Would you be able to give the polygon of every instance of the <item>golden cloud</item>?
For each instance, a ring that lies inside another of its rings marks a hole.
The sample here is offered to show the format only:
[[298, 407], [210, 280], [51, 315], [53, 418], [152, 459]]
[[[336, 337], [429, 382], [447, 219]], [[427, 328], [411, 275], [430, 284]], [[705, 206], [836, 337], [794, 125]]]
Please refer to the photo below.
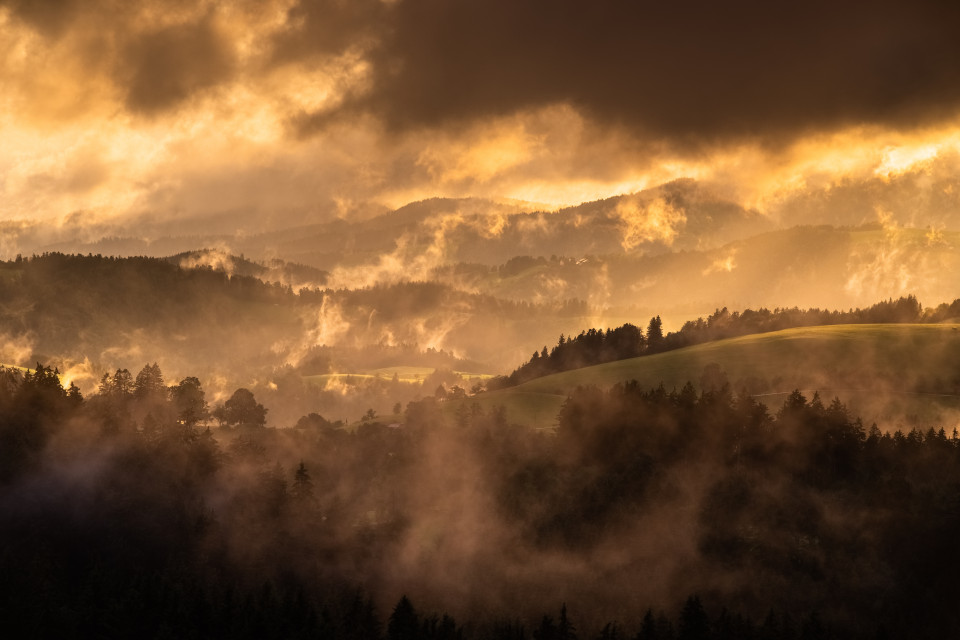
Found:
[[[605, 117], [596, 102], [555, 93], [532, 95], [506, 110], [459, 104], [470, 97], [402, 94], [404, 100], [436, 101], [436, 120], [401, 126], [375, 111], [351, 110], [357, 101], [389, 84], [389, 74], [432, 82], [439, 68], [410, 70], [399, 61], [391, 68], [381, 47], [395, 46], [410, 56], [437, 52], [406, 50], [418, 43], [383, 40], [385, 19], [405, 29], [406, 3], [275, 0], [271, 2], [191, 3], [175, 0], [138, 3], [65, 2], [57, 15], [35, 11], [28, 2], [0, 3], [0, 219], [142, 220], [146, 217], [193, 218], [250, 210], [270, 224], [289, 225], [334, 216], [349, 216], [370, 202], [393, 207], [432, 196], [514, 198], [548, 209], [638, 191], [684, 177], [705, 182], [733, 202], [787, 224], [830, 221], [842, 211], [844, 223], [868, 220], [879, 203], [915, 225], [954, 206], [952, 176], [960, 166], [960, 122], [932, 119], [908, 126], [893, 121], [846, 125], [828, 119], [771, 143], [756, 136], [703, 138], [694, 146], [679, 138], [647, 133], [621, 118]], [[670, 244], [684, 225], [684, 213], [663, 202], [629, 203], [618, 209], [625, 249], [653, 241]], [[909, 180], [925, 196], [909, 205], [895, 191]], [[486, 236], [499, 234], [504, 221], [494, 218], [480, 222]], [[465, 85], [450, 86], [449, 93], [487, 85], [465, 75]], [[471, 117], [448, 120], [445, 115], [458, 109]], [[321, 121], [304, 138], [303, 123]], [[578, 67], [573, 80], [591, 79]]]

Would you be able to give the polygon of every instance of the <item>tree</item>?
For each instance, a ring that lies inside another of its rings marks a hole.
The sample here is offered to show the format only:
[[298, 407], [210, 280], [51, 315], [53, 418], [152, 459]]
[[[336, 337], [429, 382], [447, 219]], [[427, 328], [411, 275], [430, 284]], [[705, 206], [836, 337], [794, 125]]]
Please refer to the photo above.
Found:
[[653, 613], [652, 609], [648, 609], [642, 621], [640, 630], [637, 636], [637, 640], [657, 640], [658, 636], [656, 620]]
[[108, 397], [112, 399], [124, 399], [131, 396], [133, 391], [133, 378], [128, 369], [117, 369], [112, 376], [106, 373], [102, 377], [99, 385], [98, 392], [101, 396]]
[[51, 393], [57, 397], [65, 397], [66, 393], [63, 388], [59, 376], [59, 370], [45, 366], [38, 362], [36, 368], [33, 372], [28, 371], [24, 376], [23, 381], [23, 385], [24, 389], [33, 389]]
[[157, 401], [166, 399], [167, 391], [160, 368], [156, 363], [145, 365], [137, 375], [133, 385], [133, 394], [136, 399], [142, 401]]
[[421, 629], [421, 637], [425, 640], [463, 640], [462, 630], [458, 628], [454, 619], [445, 613], [440, 618], [435, 615], [431, 616], [423, 621]]
[[292, 490], [292, 495], [295, 500], [299, 502], [310, 502], [313, 498], [313, 485], [308, 471], [303, 461], [301, 461], [294, 474], [294, 482]]
[[124, 397], [132, 395], [133, 389], [133, 377], [129, 370], [125, 369], [118, 369], [113, 376], [113, 391], [119, 396], [124, 396]]
[[169, 393], [179, 421], [186, 426], [194, 426], [208, 417], [208, 405], [205, 399], [205, 395], [200, 382], [197, 378], [192, 376], [183, 379], [176, 385], [169, 388]]
[[603, 628], [600, 633], [598, 640], [620, 640], [622, 636], [619, 626], [614, 622], [608, 622]]
[[299, 429], [315, 429], [321, 431], [327, 431], [335, 428], [334, 424], [319, 414], [314, 412], [311, 412], [298, 420], [295, 426]]
[[419, 634], [419, 617], [412, 604], [404, 594], [394, 609], [388, 621], [387, 630], [387, 636], [388, 640], [416, 640]]
[[575, 626], [569, 621], [567, 614], [567, 609], [565, 603], [562, 605], [560, 617], [557, 628], [557, 631], [559, 640], [575, 640], [577, 639]]
[[80, 406], [83, 402], [83, 397], [80, 390], [73, 381], [71, 381], [67, 390], [66, 391], [66, 397], [72, 402], [74, 406]]
[[699, 597], [695, 595], [688, 598], [680, 614], [679, 623], [679, 631], [678, 636], [679, 640], [707, 640], [710, 635], [710, 622], [708, 617], [702, 606]]
[[258, 487], [259, 495], [263, 509], [263, 513], [269, 517], [278, 518], [284, 510], [288, 498], [287, 483], [283, 476], [282, 469], [278, 463], [271, 469], [260, 472], [260, 482]]
[[555, 625], [552, 617], [544, 615], [538, 628], [533, 631], [534, 640], [559, 640], [556, 623]]
[[642, 355], [644, 347], [646, 341], [640, 328], [628, 323], [607, 333], [606, 340], [606, 348], [610, 353], [608, 358], [615, 360], [631, 358]]
[[780, 420], [791, 417], [800, 417], [807, 408], [807, 400], [798, 389], [795, 389], [784, 402], [777, 414], [777, 419]]
[[346, 640], [382, 640], [381, 623], [377, 616], [373, 602], [369, 597], [364, 599], [358, 591], [344, 615], [344, 628]]
[[222, 413], [223, 423], [229, 426], [241, 425], [261, 427], [265, 426], [267, 409], [261, 404], [257, 403], [253, 393], [245, 388], [239, 388], [234, 393], [224, 404]]
[[662, 327], [662, 321], [659, 315], [650, 319], [646, 333], [647, 353], [657, 353], [663, 350], [664, 346], [664, 337]]

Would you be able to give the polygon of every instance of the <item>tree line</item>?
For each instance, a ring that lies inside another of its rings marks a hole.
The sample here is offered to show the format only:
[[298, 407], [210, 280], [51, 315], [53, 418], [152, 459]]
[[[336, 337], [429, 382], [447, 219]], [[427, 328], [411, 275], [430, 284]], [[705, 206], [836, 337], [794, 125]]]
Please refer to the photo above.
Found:
[[579, 335], [567, 337], [561, 334], [556, 345], [549, 349], [545, 346], [507, 376], [500, 376], [488, 382], [488, 390], [514, 386], [535, 378], [563, 371], [635, 357], [660, 353], [716, 340], [799, 327], [843, 324], [939, 322], [960, 316], [960, 300], [925, 311], [915, 296], [909, 296], [882, 301], [864, 309], [852, 309], [847, 311], [789, 308], [761, 309], [730, 312], [725, 306], [707, 317], [685, 322], [679, 330], [664, 334], [660, 315], [651, 317], [645, 332], [631, 323], [606, 331], [594, 328], [582, 331]]

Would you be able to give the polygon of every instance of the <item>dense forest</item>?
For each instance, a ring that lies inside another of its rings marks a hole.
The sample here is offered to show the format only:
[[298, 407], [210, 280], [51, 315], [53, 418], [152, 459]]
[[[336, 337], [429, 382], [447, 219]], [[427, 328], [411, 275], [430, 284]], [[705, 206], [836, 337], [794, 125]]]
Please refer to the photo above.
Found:
[[[209, 391], [224, 397], [238, 386], [259, 387], [267, 402], [274, 402], [267, 392], [297, 384], [301, 375], [365, 373], [369, 369], [400, 366], [492, 373], [519, 361], [522, 345], [582, 323], [568, 306], [503, 300], [430, 282], [406, 282], [349, 289], [303, 287], [298, 290], [283, 282], [311, 277], [311, 270], [287, 264], [268, 267], [221, 254], [195, 252], [167, 259], [44, 254], [0, 263], [0, 364], [27, 367], [38, 361], [57, 367], [86, 392], [96, 389], [100, 372], [127, 367], [154, 354], [162, 369], [179, 377], [192, 375], [205, 379]], [[362, 389], [357, 403], [333, 397], [344, 413], [357, 414], [373, 405], [381, 413], [398, 401], [407, 402], [416, 393], [408, 388], [392, 395], [377, 389]], [[317, 391], [297, 389], [273, 404], [273, 415], [291, 422], [317, 406]]]
[[960, 299], [926, 311], [913, 295], [884, 301], [866, 308], [841, 311], [790, 308], [769, 310], [764, 308], [730, 312], [725, 306], [707, 317], [685, 322], [679, 330], [664, 334], [661, 316], [651, 317], [645, 335], [641, 329], [629, 323], [614, 329], [601, 330], [593, 328], [568, 338], [561, 335], [557, 344], [550, 350], [545, 346], [509, 375], [492, 381], [490, 387], [497, 388], [518, 384], [540, 376], [597, 364], [669, 351], [710, 341], [799, 327], [843, 324], [939, 322], [960, 316]]
[[264, 427], [265, 409], [248, 389], [237, 389], [225, 403], [209, 408], [200, 379], [191, 376], [169, 386], [157, 365], [105, 375], [95, 394], [62, 387], [56, 371], [42, 365], [28, 372], [4, 369], [0, 374], [0, 613], [4, 626], [24, 631], [17, 637], [270, 637], [560, 640], [574, 638], [942, 638], [960, 626], [955, 607], [960, 463], [959, 435], [938, 430], [884, 433], [860, 424], [838, 399], [827, 403], [795, 393], [773, 413], [750, 397], [733, 395], [720, 370], [705, 369], [699, 394], [691, 384], [673, 392], [625, 383], [606, 391], [581, 387], [567, 399], [553, 434], [506, 423], [502, 411], [473, 408], [451, 420], [433, 397], [407, 404], [402, 424], [384, 424], [372, 415], [352, 431], [317, 414], [305, 416], [293, 430]]

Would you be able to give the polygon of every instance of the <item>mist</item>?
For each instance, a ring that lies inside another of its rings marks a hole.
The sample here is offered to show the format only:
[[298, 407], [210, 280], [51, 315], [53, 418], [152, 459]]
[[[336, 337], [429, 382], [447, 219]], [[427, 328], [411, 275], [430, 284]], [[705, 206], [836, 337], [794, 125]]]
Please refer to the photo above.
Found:
[[[167, 582], [187, 570], [198, 597], [217, 600], [227, 578], [241, 599], [266, 584], [280, 596], [298, 588], [307, 607], [324, 605], [334, 618], [357, 591], [374, 600], [380, 621], [390, 616], [393, 605], [405, 595], [423, 612], [442, 611], [473, 630], [495, 619], [516, 619], [532, 627], [562, 602], [585, 634], [615, 619], [624, 628], [638, 628], [647, 610], [676, 612], [694, 593], [715, 616], [721, 605], [758, 624], [770, 609], [803, 619], [815, 612], [831, 627], [858, 634], [874, 633], [861, 616], [873, 611], [872, 598], [913, 608], [905, 618], [881, 616], [896, 632], [925, 614], [931, 628], [949, 629], [954, 621], [935, 606], [951, 597], [949, 588], [923, 604], [903, 586], [938, 571], [898, 560], [883, 545], [910, 530], [890, 510], [899, 498], [887, 480], [869, 490], [873, 503], [857, 487], [875, 482], [883, 458], [903, 451], [896, 475], [909, 484], [920, 508], [936, 509], [936, 488], [918, 460], [945, 473], [957, 439], [931, 429], [885, 435], [854, 418], [839, 400], [829, 403], [794, 392], [775, 412], [746, 395], [733, 396], [719, 371], [720, 388], [701, 379], [704, 391], [645, 389], [631, 382], [606, 391], [587, 387], [573, 391], [560, 412], [555, 433], [531, 430], [478, 407], [452, 417], [434, 396], [406, 404], [401, 425], [368, 418], [349, 431], [316, 415], [291, 429], [268, 429], [234, 405], [211, 431], [201, 417], [150, 389], [159, 371], [146, 366], [128, 392], [109, 382], [85, 398], [63, 391], [50, 370], [4, 373], [4, 439], [23, 429], [39, 429], [39, 437], [5, 450], [3, 508], [8, 541], [23, 563], [46, 556], [48, 565], [27, 572], [18, 601], [37, 630], [91, 624], [67, 615], [42, 623], [26, 598], [43, 584], [62, 585], [69, 562], [84, 585], [125, 584], [137, 570], [151, 570]], [[47, 556], [30, 539], [60, 550], [54, 529], [89, 547], [105, 574], [66, 555]], [[260, 594], [244, 615], [256, 616], [272, 605], [271, 596]], [[933, 541], [949, 539], [950, 527], [928, 524]], [[27, 402], [40, 402], [41, 414], [18, 414]], [[166, 622], [176, 628], [193, 618], [170, 614]], [[855, 557], [843, 551], [852, 543], [862, 549]]]

